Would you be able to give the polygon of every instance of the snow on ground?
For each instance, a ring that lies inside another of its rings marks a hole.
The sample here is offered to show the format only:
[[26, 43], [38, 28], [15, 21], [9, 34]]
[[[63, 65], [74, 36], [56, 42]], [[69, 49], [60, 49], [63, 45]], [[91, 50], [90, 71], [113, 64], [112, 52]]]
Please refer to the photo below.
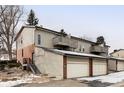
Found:
[[11, 81], [7, 81], [5, 82], [1, 81], [0, 83], [0, 87], [9, 87], [13, 86], [24, 83], [31, 83], [31, 80], [33, 80], [33, 78], [39, 78], [41, 76], [37, 76], [32, 74], [30, 75], [26, 75], [20, 79], [19, 80]]
[[113, 73], [103, 76], [90, 77], [86, 78], [79, 78], [76, 80], [83, 80], [92, 81], [97, 80], [103, 82], [114, 83], [116, 83], [120, 82], [124, 80], [124, 72], [116, 72], [118, 73]]

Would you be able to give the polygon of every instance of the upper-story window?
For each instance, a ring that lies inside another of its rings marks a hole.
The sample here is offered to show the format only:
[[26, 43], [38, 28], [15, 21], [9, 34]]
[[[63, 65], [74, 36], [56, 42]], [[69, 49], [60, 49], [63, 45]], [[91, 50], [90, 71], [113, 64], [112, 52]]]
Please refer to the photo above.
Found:
[[84, 52], [85, 50], [83, 47], [82, 51]]
[[83, 46], [82, 48], [81, 44], [79, 50], [80, 52], [84, 52], [85, 50]]
[[23, 56], [23, 48], [22, 50], [22, 58]]
[[38, 34], [38, 45], [41, 45], [41, 36], [42, 35]]
[[21, 37], [21, 45], [23, 42], [23, 37]]

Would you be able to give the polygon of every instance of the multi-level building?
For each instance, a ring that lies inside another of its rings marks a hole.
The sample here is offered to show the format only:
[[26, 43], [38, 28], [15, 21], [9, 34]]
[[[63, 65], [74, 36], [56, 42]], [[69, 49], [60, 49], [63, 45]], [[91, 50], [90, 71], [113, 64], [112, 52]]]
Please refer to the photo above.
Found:
[[[27, 55], [27, 58], [28, 58], [29, 55], [30, 58], [32, 57], [32, 53], [30, 53], [30, 56], [29, 54], [28, 56], [29, 53], [27, 52], [32, 52], [31, 51], [27, 51], [29, 50], [28, 49], [31, 49], [33, 50], [33, 46], [42, 47], [53, 49], [56, 49], [65, 50], [77, 52], [84, 53], [89, 53], [101, 55], [107, 56], [108, 54], [108, 50], [109, 46], [106, 45], [104, 46], [95, 45], [95, 42], [94, 42], [80, 38], [68, 35], [62, 31], [59, 32], [44, 28], [40, 27], [28, 26], [23, 26], [17, 35], [15, 40], [16, 40], [17, 45], [17, 49], [22, 49], [16, 53], [18, 53], [22, 52], [20, 56], [24, 55], [23, 54], [23, 52], [24, 52], [28, 53]], [[17, 55], [18, 57], [16, 58], [20, 57]], [[24, 56], [26, 57], [25, 54]], [[26, 48], [27, 48], [29, 48], [27, 49]]]
[[[48, 76], [56, 77], [60, 79], [79, 77], [86, 76], [93, 76], [107, 74], [108, 72], [108, 63], [107, 59], [109, 46], [107, 45], [99, 45], [94, 42], [80, 38], [66, 34], [64, 31], [64, 30], [59, 31], [55, 31], [41, 27], [35, 26], [23, 26], [18, 33], [15, 39], [16, 40], [17, 54], [17, 61], [21, 63], [25, 66], [27, 65], [35, 72], [36, 68], [40, 71], [39, 72], [46, 74], [50, 75]], [[35, 64], [36, 67], [32, 67], [34, 66], [28, 64]]]
[[119, 50], [115, 50], [111, 53], [109, 54], [113, 57], [122, 58], [124, 58], [124, 49], [117, 49]]

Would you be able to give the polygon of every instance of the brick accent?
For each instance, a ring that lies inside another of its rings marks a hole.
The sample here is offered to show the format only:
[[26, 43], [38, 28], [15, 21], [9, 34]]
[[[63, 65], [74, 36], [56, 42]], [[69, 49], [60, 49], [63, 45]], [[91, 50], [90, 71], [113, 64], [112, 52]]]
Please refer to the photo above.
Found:
[[63, 79], [67, 79], [67, 56], [63, 56]]
[[[17, 52], [17, 61], [22, 62], [23, 62], [23, 58], [30, 58], [32, 61], [32, 54], [34, 51], [34, 44], [30, 45], [21, 49], [18, 49]], [[23, 57], [22, 54], [22, 49], [23, 51]]]

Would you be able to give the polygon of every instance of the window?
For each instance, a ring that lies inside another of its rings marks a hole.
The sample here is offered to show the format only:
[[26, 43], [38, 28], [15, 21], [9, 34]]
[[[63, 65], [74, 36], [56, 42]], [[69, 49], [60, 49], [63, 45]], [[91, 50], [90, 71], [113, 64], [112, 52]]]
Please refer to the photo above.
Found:
[[83, 49], [83, 53], [85, 51], [84, 47]]
[[42, 44], [41, 43], [41, 37], [38, 33], [38, 45]]
[[22, 50], [22, 58], [23, 56], [23, 48]]
[[119, 58], [119, 53], [118, 56]]
[[21, 45], [23, 42], [23, 37], [21, 37]]
[[79, 51], [82, 52], [84, 52], [86, 50], [80, 45]]
[[80, 51], [81, 53], [81, 48], [82, 48], [80, 44], [79, 52]]

